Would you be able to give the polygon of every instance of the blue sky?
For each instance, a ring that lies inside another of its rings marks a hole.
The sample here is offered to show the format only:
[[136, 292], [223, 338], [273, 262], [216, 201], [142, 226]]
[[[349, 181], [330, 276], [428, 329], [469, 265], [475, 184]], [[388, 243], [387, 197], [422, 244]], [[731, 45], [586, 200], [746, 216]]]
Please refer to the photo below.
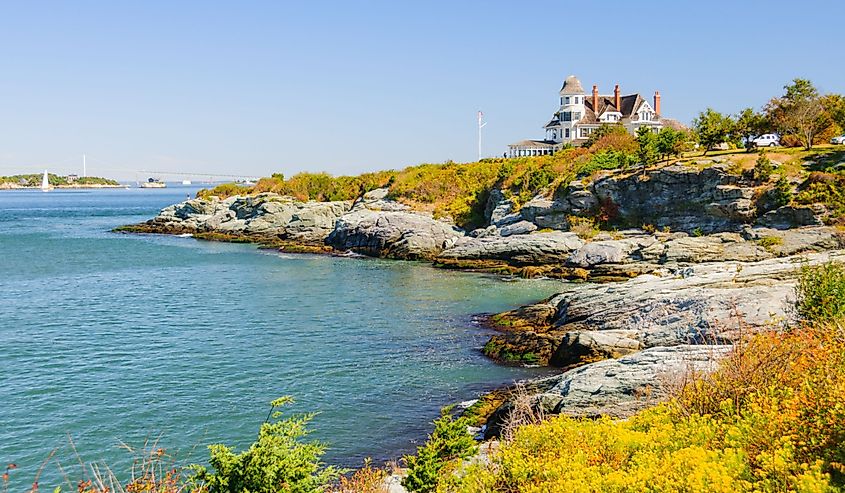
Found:
[[3, 2], [0, 6], [0, 174], [49, 168], [58, 172], [76, 172], [82, 152], [89, 154], [89, 173], [133, 179], [132, 169], [155, 169], [252, 175], [309, 170], [349, 173], [429, 162], [473, 160], [476, 153], [476, 110], [483, 110], [489, 123], [484, 130], [484, 155], [501, 155], [510, 141], [544, 136], [541, 127], [556, 108], [557, 92], [566, 75], [577, 74], [587, 89], [596, 83], [606, 93], [618, 82], [624, 92], [661, 93], [663, 114], [687, 122], [708, 105], [726, 113], [763, 104], [795, 76], [809, 78], [824, 92], [845, 92], [845, 44], [842, 29], [844, 6], [840, 1], [615, 1], [574, 3], [545, 1], [189, 2], [93, 2]]

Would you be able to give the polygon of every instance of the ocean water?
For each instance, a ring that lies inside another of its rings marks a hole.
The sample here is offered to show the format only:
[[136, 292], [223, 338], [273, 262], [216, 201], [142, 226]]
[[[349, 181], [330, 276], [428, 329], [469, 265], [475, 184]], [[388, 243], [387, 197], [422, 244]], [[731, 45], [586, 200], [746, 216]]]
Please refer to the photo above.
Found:
[[538, 374], [539, 370], [499, 366], [485, 359], [478, 351], [490, 333], [473, 322], [474, 314], [500, 311], [540, 299], [561, 289], [562, 283], [542, 280], [503, 282], [499, 277], [434, 269], [422, 263], [304, 255], [285, 255], [247, 245], [206, 242], [184, 237], [112, 234], [110, 228], [151, 218], [160, 208], [194, 194], [197, 188], [173, 187], [164, 190], [36, 191], [0, 191], [0, 464], [15, 463], [10, 491], [19, 491], [32, 482], [39, 466], [57, 449], [41, 476], [42, 487], [53, 486], [61, 477], [56, 461], [71, 469], [77, 460], [69, 444], [72, 439], [83, 461], [105, 461], [119, 473], [132, 459], [121, 443], [136, 447], [155, 440], [181, 463], [204, 461], [208, 443], [224, 443], [241, 448], [252, 442], [273, 398], [291, 394], [297, 401], [288, 412], [316, 412], [313, 437], [328, 443], [327, 462], [354, 467], [367, 456], [381, 461], [411, 450], [426, 434], [441, 405], [475, 397], [483, 390]]

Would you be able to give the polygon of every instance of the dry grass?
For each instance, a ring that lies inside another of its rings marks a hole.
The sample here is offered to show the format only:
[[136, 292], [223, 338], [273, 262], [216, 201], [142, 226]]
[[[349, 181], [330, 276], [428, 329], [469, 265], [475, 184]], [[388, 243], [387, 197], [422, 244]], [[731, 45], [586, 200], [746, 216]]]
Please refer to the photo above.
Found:
[[388, 477], [387, 471], [373, 467], [371, 461], [367, 459], [363, 467], [350, 476], [341, 476], [338, 486], [329, 491], [332, 493], [388, 493], [388, 489], [386, 481]]
[[542, 423], [546, 418], [545, 412], [540, 402], [530, 394], [523, 383], [517, 383], [511, 395], [511, 403], [512, 407], [502, 428], [501, 438], [506, 442], [512, 441], [518, 429], [523, 426], [530, 425], [536, 425]]

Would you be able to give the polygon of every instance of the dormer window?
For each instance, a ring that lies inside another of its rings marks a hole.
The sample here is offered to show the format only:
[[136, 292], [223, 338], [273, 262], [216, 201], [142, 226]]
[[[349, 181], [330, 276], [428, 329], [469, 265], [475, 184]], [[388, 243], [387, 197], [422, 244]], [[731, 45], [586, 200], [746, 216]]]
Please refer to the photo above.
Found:
[[569, 97], [565, 97], [565, 104], [569, 104], [570, 100], [570, 98]]

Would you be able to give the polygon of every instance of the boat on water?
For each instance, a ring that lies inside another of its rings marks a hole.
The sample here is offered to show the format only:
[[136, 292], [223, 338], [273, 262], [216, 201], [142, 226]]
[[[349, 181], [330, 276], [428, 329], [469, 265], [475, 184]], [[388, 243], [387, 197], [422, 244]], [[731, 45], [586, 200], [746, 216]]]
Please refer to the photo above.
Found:
[[53, 189], [53, 188], [49, 183], [48, 173], [45, 169], [42, 179], [41, 187], [40, 187], [43, 192], [47, 192]]
[[150, 178], [145, 182], [139, 184], [139, 188], [166, 188], [165, 182], [159, 180], [154, 178]]
[[191, 185], [192, 183], [192, 181], [190, 180], [182, 180], [181, 184], [184, 185]]

